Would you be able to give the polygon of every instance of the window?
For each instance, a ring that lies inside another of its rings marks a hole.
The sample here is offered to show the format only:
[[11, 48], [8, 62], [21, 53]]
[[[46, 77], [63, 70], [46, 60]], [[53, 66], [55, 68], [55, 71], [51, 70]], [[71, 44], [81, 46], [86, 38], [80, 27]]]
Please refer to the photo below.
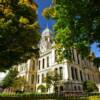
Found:
[[87, 74], [88, 78], [88, 80], [90, 80], [90, 76], [91, 75]]
[[44, 58], [43, 61], [42, 68], [44, 69], [45, 62]]
[[60, 92], [64, 91], [64, 90], [63, 86], [60, 86]]
[[40, 80], [40, 75], [38, 75], [37, 81], [39, 84]]
[[32, 75], [31, 79], [31, 83], [34, 84], [34, 75]]
[[75, 78], [74, 73], [74, 69], [75, 68], [71, 67], [71, 72], [72, 78], [74, 81]]
[[35, 68], [35, 60], [32, 60], [31, 63], [32, 70], [36, 69]]
[[80, 71], [80, 76], [82, 82], [83, 80], [83, 76], [82, 71]]
[[47, 58], [47, 67], [49, 67], [49, 55]]
[[75, 67], [75, 79], [78, 80], [78, 71]]
[[42, 83], [44, 83], [44, 74], [42, 74]]
[[57, 50], [55, 50], [55, 63], [57, 60]]
[[72, 67], [71, 67], [72, 79], [74, 80], [78, 80], [78, 70], [76, 68]]
[[75, 92], [77, 89], [77, 87], [75, 85], [74, 88]]
[[60, 79], [63, 79], [63, 68], [61, 67], [59, 68], [60, 74]]
[[39, 68], [40, 71], [41, 60], [40, 62], [40, 59], [38, 63], [40, 64], [38, 64]]

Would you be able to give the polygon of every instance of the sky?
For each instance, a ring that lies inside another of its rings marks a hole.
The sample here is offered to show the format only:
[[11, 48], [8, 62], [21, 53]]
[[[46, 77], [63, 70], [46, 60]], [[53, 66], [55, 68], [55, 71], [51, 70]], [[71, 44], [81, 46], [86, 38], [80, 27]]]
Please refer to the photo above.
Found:
[[38, 21], [41, 28], [41, 32], [42, 31], [46, 28], [47, 25], [50, 29], [52, 29], [52, 25], [56, 22], [53, 20], [48, 20], [43, 17], [42, 14], [43, 9], [49, 6], [50, 6], [52, 0], [34, 0], [38, 5]]
[[[38, 5], [38, 18], [39, 24], [41, 28], [41, 32], [42, 31], [46, 28], [47, 24], [49, 28], [52, 29], [52, 25], [56, 22], [53, 20], [49, 20], [49, 21], [45, 19], [42, 15], [42, 13], [43, 9], [49, 6], [50, 6], [52, 0], [35, 0], [35, 1]], [[92, 52], [94, 52], [96, 56], [96, 57], [100, 57], [100, 48], [99, 50], [96, 46], [96, 43], [94, 43], [91, 47]]]
[[92, 52], [94, 52], [96, 56], [96, 57], [100, 57], [100, 48], [97, 48], [97, 43], [94, 43], [91, 47]]

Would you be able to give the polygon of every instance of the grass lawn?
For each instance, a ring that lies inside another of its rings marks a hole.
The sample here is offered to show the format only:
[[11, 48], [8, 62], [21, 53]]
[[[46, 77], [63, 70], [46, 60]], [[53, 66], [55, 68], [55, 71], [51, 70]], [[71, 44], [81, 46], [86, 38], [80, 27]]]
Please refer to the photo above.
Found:
[[100, 100], [100, 96], [89, 96], [89, 99], [87, 100]]

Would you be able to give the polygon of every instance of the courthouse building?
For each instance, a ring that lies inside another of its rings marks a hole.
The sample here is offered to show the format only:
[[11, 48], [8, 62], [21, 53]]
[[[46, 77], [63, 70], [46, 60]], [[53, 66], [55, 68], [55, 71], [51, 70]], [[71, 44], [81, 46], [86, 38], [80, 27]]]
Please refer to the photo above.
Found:
[[17, 77], [23, 77], [26, 81], [27, 83], [25, 87], [24, 86], [25, 91], [34, 91], [35, 93], [36, 89], [36, 82], [37, 84], [36, 79], [37, 75], [36, 70], [36, 66], [37, 62], [36, 64], [37, 60], [35, 57], [30, 59], [25, 63], [20, 64], [17, 66], [18, 70], [19, 73]]
[[[27, 61], [27, 63], [20, 65], [18, 69], [19, 71], [19, 76], [24, 76], [31, 86], [32, 86], [36, 87], [32, 89], [35, 91], [40, 92], [42, 92], [37, 88], [41, 85], [46, 85], [44, 81], [43, 80], [46, 76], [49, 71], [56, 71], [58, 72], [60, 76], [60, 80], [57, 85], [56, 87], [57, 91], [83, 91], [83, 87], [82, 86], [83, 82], [87, 80], [91, 80], [95, 82], [96, 84], [100, 83], [99, 70], [94, 66], [93, 62], [86, 59], [81, 59], [81, 57], [79, 53], [77, 53], [75, 49], [72, 50], [73, 54], [72, 52], [73, 61], [71, 61], [65, 60], [61, 62], [63, 63], [57, 63], [56, 60], [56, 52], [55, 48], [53, 48], [55, 44], [52, 38], [52, 31], [50, 29], [46, 28], [42, 33], [41, 35], [41, 39], [39, 45], [39, 58], [33, 58]], [[52, 85], [50, 89], [48, 92], [48, 93], [52, 93], [54, 92], [54, 88]]]

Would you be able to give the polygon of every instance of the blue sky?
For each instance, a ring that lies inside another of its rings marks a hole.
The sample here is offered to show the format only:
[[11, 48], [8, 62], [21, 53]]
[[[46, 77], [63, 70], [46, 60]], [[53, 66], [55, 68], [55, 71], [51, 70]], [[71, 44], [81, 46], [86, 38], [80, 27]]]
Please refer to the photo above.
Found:
[[41, 27], [41, 31], [45, 29], [48, 24], [48, 26], [51, 30], [52, 28], [53, 23], [54, 25], [54, 21], [53, 20], [49, 20], [45, 19], [42, 15], [42, 12], [44, 8], [50, 6], [51, 2], [51, 0], [35, 0], [35, 1], [38, 5], [38, 20]]
[[[35, 0], [35, 1], [38, 5], [38, 19], [41, 29], [42, 32], [46, 27], [48, 23], [48, 26], [51, 30], [52, 28], [52, 24], [53, 26], [54, 22], [53, 20], [49, 20], [49, 21], [45, 19], [42, 15], [42, 12], [44, 8], [50, 6], [52, 0]], [[96, 46], [96, 43], [95, 43], [91, 46], [91, 50], [95, 53], [96, 57], [100, 57], [100, 48], [99, 50]]]
[[100, 48], [97, 48], [97, 44], [95, 43], [91, 46], [91, 50], [95, 53], [96, 57], [100, 57]]

